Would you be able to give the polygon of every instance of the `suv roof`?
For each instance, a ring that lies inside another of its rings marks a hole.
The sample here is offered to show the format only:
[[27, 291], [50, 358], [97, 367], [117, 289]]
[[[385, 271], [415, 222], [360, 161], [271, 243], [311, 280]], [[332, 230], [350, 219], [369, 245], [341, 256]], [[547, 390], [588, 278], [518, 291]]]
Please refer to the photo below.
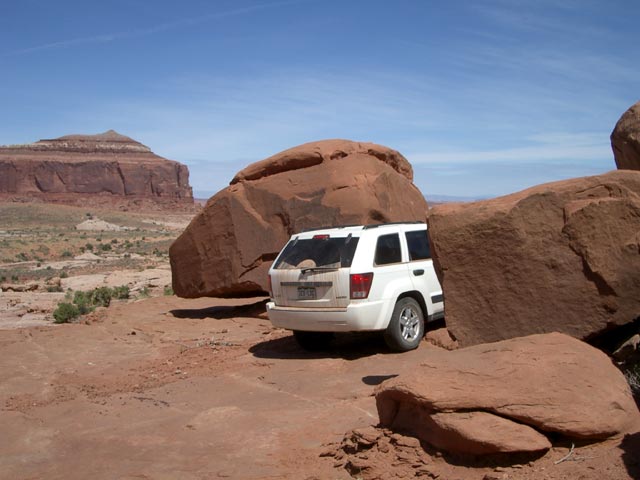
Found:
[[404, 222], [390, 222], [378, 224], [356, 225], [343, 225], [333, 226], [315, 227], [303, 230], [299, 233], [306, 233], [320, 231], [332, 230], [345, 229], [364, 230], [373, 229], [381, 227], [397, 225], [408, 225], [423, 224], [426, 222], [420, 221], [408, 221]]

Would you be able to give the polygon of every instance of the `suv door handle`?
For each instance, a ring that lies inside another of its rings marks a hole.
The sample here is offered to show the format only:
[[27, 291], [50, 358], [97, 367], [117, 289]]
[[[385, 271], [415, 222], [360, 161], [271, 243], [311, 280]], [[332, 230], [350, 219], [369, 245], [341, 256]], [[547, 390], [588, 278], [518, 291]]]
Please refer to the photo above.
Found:
[[424, 274], [424, 270], [422, 269], [416, 269], [412, 271], [415, 276], [420, 276]]

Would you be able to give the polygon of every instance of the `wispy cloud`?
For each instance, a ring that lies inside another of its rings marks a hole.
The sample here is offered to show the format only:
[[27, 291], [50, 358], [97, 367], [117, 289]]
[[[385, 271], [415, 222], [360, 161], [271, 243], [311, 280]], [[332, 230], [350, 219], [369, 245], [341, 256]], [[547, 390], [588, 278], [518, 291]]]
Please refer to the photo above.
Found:
[[249, 14], [257, 11], [308, 2], [313, 0], [284, 0], [274, 2], [259, 4], [216, 13], [181, 19], [175, 21], [157, 24], [153, 26], [129, 30], [63, 40], [47, 43], [10, 51], [0, 54], [3, 57], [23, 55], [45, 50], [70, 47], [86, 44], [101, 43], [106, 43], [131, 38], [142, 37], [166, 31], [174, 30], [221, 19]]
[[496, 163], [557, 163], [599, 161], [605, 166], [607, 160], [611, 159], [611, 167], [614, 167], [610, 144], [601, 134], [591, 133], [567, 133], [549, 132], [523, 138], [523, 147], [483, 150], [461, 150], [408, 154], [412, 162], [419, 164], [479, 164], [487, 162]]

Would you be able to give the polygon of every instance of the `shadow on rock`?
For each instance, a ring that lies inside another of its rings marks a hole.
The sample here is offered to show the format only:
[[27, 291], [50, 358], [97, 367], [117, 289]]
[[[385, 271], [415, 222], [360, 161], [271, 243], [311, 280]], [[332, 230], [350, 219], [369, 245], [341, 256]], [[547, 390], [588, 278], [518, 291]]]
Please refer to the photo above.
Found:
[[354, 360], [378, 354], [387, 354], [391, 353], [380, 335], [372, 332], [359, 332], [357, 333], [349, 333], [337, 334], [329, 346], [322, 350], [316, 351], [308, 351], [301, 348], [292, 335], [277, 339], [264, 341], [252, 346], [249, 350], [253, 355], [259, 358], [284, 359], [307, 359], [340, 358], [347, 360]]
[[205, 319], [209, 318], [220, 319], [226, 319], [240, 317], [265, 318], [266, 312], [266, 304], [268, 300], [264, 299], [254, 303], [250, 304], [223, 306], [215, 306], [198, 309], [181, 309], [171, 310], [170, 312], [175, 318], [198, 319]]
[[622, 458], [630, 477], [637, 480], [640, 480], [640, 432], [636, 432], [636, 433], [625, 435], [620, 447], [623, 451]]
[[387, 380], [398, 376], [398, 374], [392, 374], [388, 375], [372, 375], [364, 376], [362, 379], [363, 383], [370, 386], [376, 386]]

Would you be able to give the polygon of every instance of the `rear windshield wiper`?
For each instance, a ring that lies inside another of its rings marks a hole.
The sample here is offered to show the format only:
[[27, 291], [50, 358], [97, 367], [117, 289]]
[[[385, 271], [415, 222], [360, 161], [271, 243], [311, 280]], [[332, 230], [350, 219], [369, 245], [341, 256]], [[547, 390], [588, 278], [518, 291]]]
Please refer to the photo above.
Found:
[[341, 267], [307, 267], [302, 269], [301, 268], [301, 273], [304, 274], [309, 272], [326, 271], [330, 271], [337, 270]]

